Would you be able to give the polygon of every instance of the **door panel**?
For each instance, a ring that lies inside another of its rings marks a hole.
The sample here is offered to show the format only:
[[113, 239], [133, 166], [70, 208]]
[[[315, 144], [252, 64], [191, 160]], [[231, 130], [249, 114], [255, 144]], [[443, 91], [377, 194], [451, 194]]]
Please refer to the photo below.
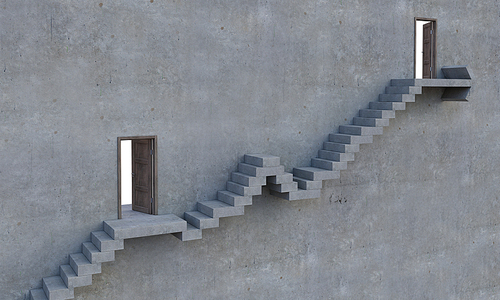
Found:
[[429, 23], [423, 25], [423, 61], [422, 78], [431, 78], [432, 56], [432, 28], [433, 22], [429, 22]]
[[152, 150], [152, 141], [148, 139], [142, 140], [132, 140], [132, 210], [150, 214], [152, 213], [152, 168], [153, 164], [152, 157], [153, 159]]

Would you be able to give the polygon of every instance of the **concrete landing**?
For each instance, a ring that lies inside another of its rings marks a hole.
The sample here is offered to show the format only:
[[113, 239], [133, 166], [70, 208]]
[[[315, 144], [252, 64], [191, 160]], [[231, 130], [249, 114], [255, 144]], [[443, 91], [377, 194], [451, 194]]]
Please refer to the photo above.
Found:
[[187, 222], [173, 214], [161, 215], [151, 215], [133, 211], [124, 208], [123, 213], [123, 219], [104, 221], [104, 231], [114, 239], [125, 239], [149, 236], [158, 235], [181, 232], [187, 230]]

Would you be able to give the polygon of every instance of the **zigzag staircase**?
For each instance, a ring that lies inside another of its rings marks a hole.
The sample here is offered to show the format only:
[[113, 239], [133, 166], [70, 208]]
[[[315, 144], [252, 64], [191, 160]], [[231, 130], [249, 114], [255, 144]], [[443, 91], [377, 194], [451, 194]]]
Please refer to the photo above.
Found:
[[[183, 241], [202, 239], [202, 229], [219, 227], [219, 218], [244, 215], [244, 206], [252, 204], [252, 196], [261, 195], [263, 185], [274, 195], [287, 200], [311, 199], [320, 197], [323, 180], [340, 178], [340, 171], [347, 168], [347, 162], [354, 160], [354, 154], [360, 150], [360, 144], [372, 143], [374, 135], [382, 135], [384, 126], [389, 126], [389, 118], [395, 118], [395, 110], [404, 110], [407, 102], [414, 102], [416, 94], [422, 94], [422, 81], [414, 80], [391, 80], [391, 86], [386, 87], [385, 94], [380, 94], [378, 102], [369, 102], [369, 109], [361, 109], [358, 116], [353, 118], [352, 125], [341, 125], [337, 133], [329, 134], [329, 141], [324, 143], [323, 149], [318, 151], [318, 157], [312, 159], [309, 167], [294, 168], [292, 173], [285, 172], [279, 157], [261, 154], [245, 155], [244, 162], [238, 163], [238, 171], [232, 173], [231, 180], [227, 182], [226, 190], [217, 192], [217, 200], [198, 202], [196, 211], [185, 212], [183, 219], [173, 215], [162, 215], [158, 216], [146, 215], [143, 221], [136, 219], [122, 219], [103, 222], [104, 231], [91, 232], [91, 241], [82, 243], [82, 252], [69, 255], [69, 264], [60, 266], [59, 275], [43, 278], [43, 288], [30, 290], [30, 299], [36, 300], [49, 299], [74, 299], [74, 288], [92, 284], [92, 275], [101, 272], [101, 263], [114, 261], [114, 251], [124, 249], [124, 239], [138, 237], [171, 233]], [[446, 85], [441, 80], [441, 85], [429, 85], [443, 87], [456, 87], [457, 83]], [[470, 81], [458, 84], [459, 88], [470, 87]]]

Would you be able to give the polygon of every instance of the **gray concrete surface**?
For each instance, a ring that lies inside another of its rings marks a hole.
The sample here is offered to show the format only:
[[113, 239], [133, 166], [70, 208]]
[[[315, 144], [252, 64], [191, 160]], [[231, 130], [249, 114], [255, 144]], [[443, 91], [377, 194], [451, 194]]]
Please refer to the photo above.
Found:
[[94, 275], [92, 286], [75, 290], [75, 299], [426, 299], [498, 299], [499, 263], [499, 143], [499, 5], [498, 1], [282, 1], [134, 1], [4, 1], [0, 1], [0, 150], [2, 154], [0, 161], [0, 299], [23, 299], [29, 289], [43, 286], [40, 278], [55, 275], [71, 253], [78, 252], [91, 231], [102, 229], [102, 221], [117, 218], [116, 136], [158, 135], [159, 213], [178, 215], [194, 209], [197, 201], [213, 199], [245, 153], [266, 153], [279, 156], [287, 171], [308, 165], [334, 128], [346, 124], [381, 93], [393, 78], [413, 78], [413, 17], [437, 18], [437, 66], [468, 65], [475, 77], [467, 103], [441, 102], [442, 89], [426, 91], [396, 116], [372, 144], [362, 145], [355, 161], [336, 179], [324, 183], [320, 200], [287, 202], [264, 192], [242, 216], [220, 220], [220, 228], [204, 231], [202, 240], [183, 243], [171, 235], [127, 240], [113, 263], [103, 264], [101, 275]]

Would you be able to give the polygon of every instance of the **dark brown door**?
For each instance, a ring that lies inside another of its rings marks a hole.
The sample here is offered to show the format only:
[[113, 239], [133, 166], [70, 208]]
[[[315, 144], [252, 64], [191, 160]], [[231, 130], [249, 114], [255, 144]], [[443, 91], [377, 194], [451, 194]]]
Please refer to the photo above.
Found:
[[433, 55], [432, 51], [433, 47], [433, 41], [432, 37], [433, 31], [433, 21], [423, 25], [423, 67], [422, 78], [432, 78], [432, 65]]
[[153, 202], [152, 194], [153, 188], [152, 184], [153, 164], [153, 153], [152, 140], [148, 139], [141, 139], [139, 140], [132, 140], [132, 209], [141, 212], [151, 214]]

